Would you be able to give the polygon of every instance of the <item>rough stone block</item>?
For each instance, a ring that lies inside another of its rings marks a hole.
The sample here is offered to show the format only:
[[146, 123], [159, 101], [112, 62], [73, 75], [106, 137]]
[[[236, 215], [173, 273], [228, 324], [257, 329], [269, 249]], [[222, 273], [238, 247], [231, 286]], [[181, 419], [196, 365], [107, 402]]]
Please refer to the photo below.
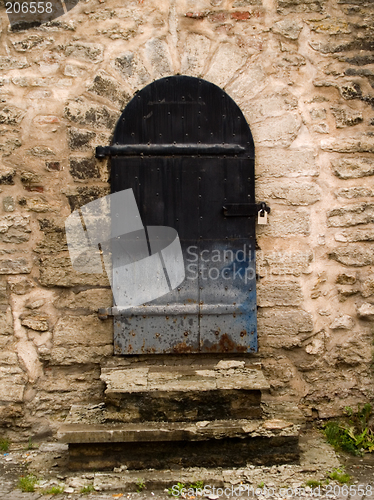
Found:
[[374, 229], [370, 227], [363, 227], [365, 228], [360, 228], [352, 230], [346, 230], [335, 234], [335, 240], [341, 242], [346, 242], [369, 241], [374, 241]]
[[303, 273], [307, 274], [310, 273], [310, 264], [313, 260], [313, 252], [309, 250], [305, 250], [304, 252], [293, 252], [281, 251], [268, 253], [260, 251], [256, 252], [256, 259], [257, 271], [260, 276], [263, 277], [270, 275], [290, 275], [299, 276]]
[[89, 186], [87, 187], [81, 187], [74, 189], [69, 189], [65, 191], [67, 197], [72, 211], [96, 199], [104, 196], [110, 193], [110, 187]]
[[96, 137], [96, 133], [92, 131], [84, 129], [78, 129], [74, 127], [70, 127], [68, 130], [68, 144], [69, 148], [73, 151], [85, 151], [92, 150], [93, 146], [93, 141]]
[[2, 166], [0, 169], [0, 184], [9, 185], [14, 185], [14, 177], [16, 173], [16, 172], [13, 168], [7, 167]]
[[319, 168], [316, 161], [316, 155], [314, 151], [310, 149], [302, 149], [298, 150], [258, 147], [256, 150], [256, 177], [288, 177], [315, 176], [319, 176]]
[[101, 62], [103, 59], [104, 49], [103, 45], [95, 43], [90, 43], [76, 42], [67, 46], [65, 50], [65, 56], [69, 57], [84, 61], [91, 62], [95, 64]]
[[18, 69], [22, 69], [27, 67], [30, 65], [28, 62], [26, 57], [14, 58], [10, 56], [0, 56], [0, 70]]
[[338, 177], [343, 179], [358, 178], [374, 175], [374, 160], [368, 158], [364, 158], [357, 157], [355, 158], [346, 158], [338, 160], [332, 162], [332, 167], [334, 174]]
[[323, 151], [345, 153], [374, 153], [374, 138], [369, 136], [355, 136], [357, 137], [345, 138], [333, 138], [325, 139], [321, 141], [321, 148]]
[[92, 286], [109, 286], [109, 281], [106, 274], [89, 274], [77, 272], [73, 268], [69, 257], [43, 257], [41, 259], [39, 281], [42, 286], [51, 287], [55, 286], [64, 287], [70, 287], [79, 285]]
[[116, 70], [117, 70], [126, 81], [129, 86], [135, 89], [141, 88], [142, 87], [151, 81], [151, 77], [149, 73], [140, 59], [138, 55], [131, 52], [126, 52], [121, 54], [116, 58], [112, 64]]
[[335, 192], [336, 197], [339, 198], [351, 199], [365, 197], [374, 197], [374, 190], [366, 187], [361, 186], [357, 186], [357, 187], [346, 188], [342, 188]]
[[330, 258], [347, 266], [359, 267], [371, 265], [374, 265], [374, 249], [366, 246], [354, 244], [349, 244], [346, 246], [338, 247], [328, 254]]
[[334, 209], [327, 213], [327, 225], [330, 227], [347, 227], [356, 225], [361, 224], [365, 224], [370, 223], [374, 221], [374, 204], [363, 203], [358, 205], [352, 205], [344, 207]]
[[305, 12], [322, 12], [325, 4], [325, 0], [278, 0], [278, 4], [277, 11], [282, 14], [294, 13]]
[[362, 282], [361, 293], [364, 298], [367, 298], [372, 296], [373, 294], [374, 296], [374, 278], [372, 277], [368, 277], [370, 278], [366, 279]]
[[36, 331], [42, 331], [40, 332], [48, 331], [49, 329], [48, 319], [45, 315], [41, 314], [35, 314], [33, 315], [23, 315], [21, 318], [21, 324], [26, 327]]
[[246, 110], [246, 116], [251, 124], [251, 129], [253, 123], [258, 122], [271, 117], [280, 117], [288, 113], [297, 109], [298, 101], [296, 97], [287, 90], [280, 91], [282, 92], [268, 94], [262, 93], [258, 96], [250, 101], [250, 106], [248, 110]]
[[279, 237], [286, 237], [296, 235], [310, 235], [310, 217], [309, 212], [301, 210], [281, 210], [277, 208], [272, 210], [272, 211], [268, 218], [268, 225], [258, 226], [257, 230], [259, 234], [268, 236]]
[[160, 78], [169, 75], [173, 73], [173, 67], [171, 58], [168, 46], [165, 41], [159, 38], [153, 38], [148, 40], [145, 46], [145, 55], [149, 63], [152, 67], [155, 78]]
[[294, 180], [292, 181], [285, 181], [281, 182], [277, 181], [258, 181], [256, 185], [256, 195], [258, 199], [269, 201], [272, 199], [280, 203], [288, 205], [309, 205], [313, 204], [321, 199], [321, 190], [319, 186], [314, 183], [308, 183]]
[[15, 257], [11, 259], [0, 259], [0, 274], [28, 274], [31, 272], [32, 266], [31, 262], [26, 259], [22, 257]]
[[112, 130], [114, 127], [117, 121], [119, 113], [112, 110], [107, 107], [91, 103], [86, 100], [80, 98], [74, 101], [69, 101], [65, 106], [64, 113], [64, 117], [70, 121], [84, 126], [88, 126], [97, 129], [107, 129]]
[[297, 40], [303, 27], [301, 23], [290, 19], [286, 19], [273, 24], [272, 30], [274, 33], [278, 33], [289, 39], [293, 40]]
[[302, 123], [299, 115], [295, 113], [287, 113], [282, 116], [265, 119], [264, 121], [253, 124], [251, 129], [255, 142], [261, 146], [274, 147], [287, 147], [296, 139]]
[[359, 318], [366, 320], [373, 321], [374, 319], [374, 304], [368, 303], [362, 303], [357, 309], [357, 314]]
[[54, 346], [73, 346], [77, 347], [79, 345], [96, 347], [113, 343], [113, 336], [111, 322], [109, 321], [103, 321], [93, 314], [89, 316], [65, 316], [59, 319], [53, 331], [53, 342]]
[[204, 77], [207, 80], [212, 82], [221, 87], [223, 87], [233, 78], [235, 74], [245, 63], [248, 57], [248, 55], [246, 51], [238, 47], [234, 47], [231, 43], [224, 43], [219, 46], [212, 59], [210, 67]]
[[309, 334], [313, 329], [313, 322], [311, 313], [301, 310], [276, 309], [270, 310], [265, 309], [259, 311], [258, 318], [258, 335], [262, 346], [276, 348], [284, 348], [288, 349], [294, 347], [300, 346], [302, 342]]
[[181, 73], [184, 74], [197, 77], [202, 76], [207, 59], [208, 59], [211, 41], [207, 37], [197, 34], [190, 34], [183, 43], [180, 48], [181, 54]]
[[329, 328], [333, 330], [343, 329], [344, 330], [349, 330], [353, 328], [354, 324], [354, 319], [350, 316], [345, 314], [337, 317], [336, 317], [330, 325]]
[[64, 293], [55, 301], [54, 306], [59, 309], [63, 308], [74, 309], [87, 309], [96, 312], [100, 308], [104, 308], [111, 307], [113, 302], [111, 289], [92, 289], [76, 293], [71, 291]]
[[246, 67], [232, 83], [228, 84], [225, 90], [241, 107], [245, 115], [250, 110], [251, 106], [248, 100], [260, 93], [265, 87], [267, 82], [265, 70], [260, 64], [251, 64], [246, 66]]
[[100, 173], [99, 168], [97, 161], [94, 157], [87, 158], [75, 157], [70, 157], [69, 161], [70, 163], [70, 172], [73, 177], [77, 179], [81, 179], [98, 178], [100, 177]]
[[92, 93], [101, 97], [106, 98], [115, 104], [119, 106], [120, 109], [123, 109], [131, 97], [124, 91], [116, 80], [108, 75], [104, 72], [101, 72], [95, 76], [93, 82], [89, 88], [88, 87], [88, 92]]
[[[103, 361], [103, 359], [113, 356], [113, 346], [112, 343], [110, 345], [96, 346], [94, 348], [82, 346], [76, 347], [69, 346], [67, 347], [55, 347], [50, 350], [40, 354], [40, 358], [47, 360], [54, 365], [83, 365], [93, 363], [99, 363]], [[76, 401], [76, 396], [75, 394], [72, 401]]]
[[0, 241], [6, 243], [23, 243], [29, 240], [31, 231], [30, 226], [30, 216], [15, 215], [7, 215], [0, 218]]
[[337, 284], [346, 285], [351, 285], [355, 284], [357, 280], [357, 276], [356, 273], [340, 273], [336, 278], [336, 282]]
[[331, 107], [332, 113], [335, 118], [336, 126], [338, 128], [342, 128], [356, 125], [363, 122], [363, 117], [361, 112], [354, 112], [345, 108]]
[[21, 374], [14, 374], [10, 377], [6, 377], [6, 371], [4, 372], [0, 373], [1, 384], [0, 382], [0, 401], [14, 403], [22, 402], [25, 388], [26, 381], [26, 377]]
[[44, 236], [42, 240], [38, 243], [34, 249], [35, 252], [40, 253], [55, 253], [67, 250], [67, 245], [65, 232], [64, 221], [57, 219], [39, 219], [40, 230], [44, 232]]
[[267, 280], [259, 283], [257, 287], [257, 303], [258, 307], [290, 306], [296, 306], [300, 304], [303, 298], [302, 290], [300, 284], [295, 281], [283, 281]]
[[4, 106], [0, 108], [0, 124], [11, 125], [19, 125], [22, 120], [26, 112], [14, 106]]

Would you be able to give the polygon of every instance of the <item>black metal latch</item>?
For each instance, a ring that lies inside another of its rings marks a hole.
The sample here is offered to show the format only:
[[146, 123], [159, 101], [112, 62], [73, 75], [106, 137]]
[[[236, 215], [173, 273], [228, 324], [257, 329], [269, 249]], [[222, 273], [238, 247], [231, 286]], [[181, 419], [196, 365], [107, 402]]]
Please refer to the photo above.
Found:
[[270, 213], [270, 207], [264, 202], [259, 203], [246, 203], [230, 204], [226, 204], [223, 208], [223, 212], [225, 217], [243, 217], [254, 216], [259, 215], [259, 217], [265, 217], [265, 212]]

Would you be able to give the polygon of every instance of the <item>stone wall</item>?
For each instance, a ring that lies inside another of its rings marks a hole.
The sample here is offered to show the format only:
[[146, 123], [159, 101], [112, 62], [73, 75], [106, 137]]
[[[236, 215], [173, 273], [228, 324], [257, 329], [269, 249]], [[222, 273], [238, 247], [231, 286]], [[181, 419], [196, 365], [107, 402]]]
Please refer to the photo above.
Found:
[[[63, 221], [75, 208], [110, 192], [108, 163], [94, 158], [95, 145], [108, 145], [116, 120], [135, 92], [156, 78], [179, 73], [200, 76], [224, 88], [242, 109], [253, 132], [256, 147], [257, 199], [267, 201], [272, 210], [267, 226], [258, 227], [258, 296], [259, 352], [253, 358], [260, 362], [271, 385], [270, 398], [296, 401], [307, 415], [327, 417], [341, 413], [345, 406], [373, 400], [372, 335], [374, 315], [374, 182], [374, 27], [374, 11], [371, 0], [130, 0], [122, 4], [113, 0], [81, 1], [70, 13], [42, 27], [11, 32], [3, 5], [1, 9], [0, 66], [0, 212], [0, 372], [0, 423], [12, 440], [52, 435], [73, 403], [101, 401], [104, 395], [99, 366], [112, 358], [112, 320], [99, 321], [96, 308], [111, 306], [110, 288], [105, 276], [81, 274], [72, 270], [66, 244]], [[166, 355], [161, 361], [175, 363], [176, 357]]]

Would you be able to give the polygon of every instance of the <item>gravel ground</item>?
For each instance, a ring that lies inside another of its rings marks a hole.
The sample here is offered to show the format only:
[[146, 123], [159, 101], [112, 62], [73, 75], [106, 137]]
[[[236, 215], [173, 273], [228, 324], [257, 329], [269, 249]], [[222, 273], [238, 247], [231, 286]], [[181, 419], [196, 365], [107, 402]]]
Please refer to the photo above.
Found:
[[[257, 500], [274, 499], [294, 500], [330, 499], [359, 500], [374, 499], [374, 457], [352, 458], [337, 455], [317, 431], [308, 431], [301, 435], [300, 444], [302, 452], [300, 464], [265, 467], [248, 466], [242, 469], [206, 469], [198, 468], [175, 471], [157, 471], [153, 470], [127, 471], [125, 467], [105, 472], [71, 473], [67, 468], [68, 454], [64, 446], [57, 443], [41, 443], [37, 449], [27, 450], [13, 446], [8, 453], [0, 454], [0, 500], [53, 500], [108, 500], [119, 499], [144, 500], [150, 498], [157, 500], [164, 500], [179, 497], [168, 494], [167, 489], [180, 482], [188, 485], [197, 481], [203, 481], [207, 489], [200, 494], [188, 489], [179, 498], [193, 499], [206, 498], [213, 500], [229, 498], [253, 498]], [[353, 477], [346, 486], [334, 481], [325, 484], [328, 473], [341, 467]], [[17, 486], [20, 476], [34, 475], [40, 480], [34, 492], [22, 492]], [[323, 486], [314, 490], [304, 485], [311, 480], [324, 482]], [[64, 487], [64, 493], [52, 495], [45, 492], [54, 487]], [[82, 488], [89, 486], [93, 491], [85, 494], [81, 493]], [[136, 492], [142, 482], [145, 486], [142, 492]]]

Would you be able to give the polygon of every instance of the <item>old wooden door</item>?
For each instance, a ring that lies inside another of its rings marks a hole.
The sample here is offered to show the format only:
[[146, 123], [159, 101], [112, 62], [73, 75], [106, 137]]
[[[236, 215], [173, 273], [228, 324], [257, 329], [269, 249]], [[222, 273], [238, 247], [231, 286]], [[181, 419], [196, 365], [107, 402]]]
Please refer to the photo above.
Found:
[[112, 146], [97, 148], [97, 157], [111, 156], [111, 184], [113, 194], [132, 187], [144, 226], [170, 226], [178, 232], [183, 252], [186, 278], [178, 287], [150, 303], [124, 310], [119, 303], [113, 308], [115, 354], [206, 352], [253, 352], [257, 350], [256, 315], [255, 226], [258, 208], [255, 204], [254, 179], [254, 144], [248, 124], [238, 106], [222, 89], [204, 80], [185, 76], [173, 76], [156, 81], [137, 93], [124, 110], [115, 128]]

